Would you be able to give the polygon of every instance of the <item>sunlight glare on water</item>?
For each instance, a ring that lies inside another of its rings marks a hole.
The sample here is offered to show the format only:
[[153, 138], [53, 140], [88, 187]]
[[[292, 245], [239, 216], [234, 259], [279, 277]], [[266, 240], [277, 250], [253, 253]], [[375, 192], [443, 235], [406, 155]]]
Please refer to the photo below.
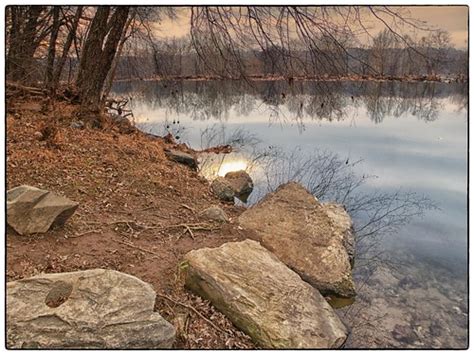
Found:
[[238, 160], [236, 161], [232, 161], [224, 162], [220, 167], [218, 171], [218, 176], [224, 176], [228, 173], [247, 169], [247, 162], [243, 160]]

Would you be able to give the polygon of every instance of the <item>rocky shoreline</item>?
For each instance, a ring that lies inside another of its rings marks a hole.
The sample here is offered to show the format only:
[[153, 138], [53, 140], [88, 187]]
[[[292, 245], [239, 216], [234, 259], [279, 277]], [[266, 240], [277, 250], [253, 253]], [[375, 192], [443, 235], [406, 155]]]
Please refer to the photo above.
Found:
[[[46, 136], [53, 112], [45, 111], [36, 103], [20, 101], [8, 106], [7, 121], [8, 208], [7, 256], [7, 347], [15, 348], [270, 348], [456, 347], [465, 340], [466, 300], [458, 302], [459, 292], [438, 292], [438, 283], [429, 279], [405, 278], [378, 271], [364, 290], [359, 289], [365, 280], [351, 270], [356, 260], [352, 222], [343, 206], [320, 202], [297, 183], [285, 184], [249, 209], [233, 204], [235, 198], [245, 200], [252, 191], [253, 183], [245, 171], [233, 172], [209, 182], [198, 174], [196, 152], [182, 145], [120, 126], [102, 130], [82, 125], [76, 128], [70, 105], [63, 107], [53, 135]], [[431, 295], [420, 311], [410, 298]], [[431, 324], [430, 316], [439, 304], [443, 310]], [[133, 296], [122, 286], [135, 284]], [[354, 317], [367, 321], [368, 326], [360, 326]], [[25, 326], [34, 336], [25, 339]], [[130, 306], [129, 299], [135, 300], [141, 307]], [[373, 320], [384, 314], [386, 309], [390, 316]], [[447, 317], [454, 317], [456, 324], [450, 324]], [[382, 290], [389, 290], [393, 295], [388, 297]]]
[[[187, 253], [179, 266], [184, 275], [186, 287], [209, 301], [259, 346], [266, 348], [338, 348], [346, 341], [348, 331], [327, 301], [334, 296], [355, 297], [347, 245], [353, 245], [350, 219], [342, 207], [325, 207], [298, 183], [287, 183], [238, 217], [239, 226], [250, 238], [240, 242], [223, 243], [219, 248], [196, 249]], [[130, 301], [145, 293], [125, 285], [132, 276], [111, 270], [95, 269], [70, 273], [44, 274], [7, 283], [7, 330], [8, 348], [165, 348], [173, 346], [176, 330], [157, 313], [152, 311], [155, 295], [152, 286], [140, 281], [148, 291], [147, 302], [137, 299], [132, 303], [148, 308], [135, 310]], [[78, 205], [64, 197], [50, 198], [45, 202], [44, 196], [56, 196], [50, 192], [27, 186], [22, 186], [7, 191], [7, 222], [12, 228], [25, 234], [44, 232], [53, 224], [62, 226]], [[251, 181], [249, 177], [239, 179], [245, 172], [231, 174], [227, 182], [234, 192], [251, 192]], [[176, 158], [176, 151], [171, 159], [189, 166], [189, 160]], [[73, 207], [64, 214], [64, 205]], [[343, 218], [335, 218], [334, 208]], [[23, 338], [28, 327], [28, 338]], [[224, 216], [219, 222], [226, 223]]]
[[[244, 202], [253, 191], [253, 181], [245, 171], [235, 171], [206, 183], [211, 195], [220, 202], [200, 211], [181, 203], [205, 222], [182, 223], [185, 232], [195, 241], [194, 231], [220, 229], [228, 223], [240, 234], [237, 241], [219, 242], [211, 248], [197, 241], [174, 267], [179, 269], [177, 277], [183, 281], [181, 285], [209, 302], [236, 326], [250, 337], [256, 346], [266, 348], [339, 348], [345, 343], [348, 331], [328, 302], [335, 297], [355, 297], [355, 290], [352, 275], [354, 237], [350, 218], [342, 206], [322, 204], [302, 186], [296, 183], [287, 183], [247, 210], [241, 208], [236, 217], [229, 217], [221, 206], [232, 206], [236, 197]], [[156, 292], [151, 284], [119, 269], [82, 267], [76, 271], [34, 273], [29, 277], [18, 278], [7, 283], [7, 347], [12, 349], [23, 348], [119, 348], [174, 348], [178, 336], [183, 336], [178, 317], [169, 323], [155, 308]], [[8, 241], [16, 243], [26, 238], [36, 243], [51, 233], [62, 233], [87, 204], [83, 199], [77, 202], [59, 191], [47, 189], [42, 185], [32, 186], [25, 182], [7, 191]], [[195, 152], [171, 141], [171, 146], [162, 150], [172, 169], [179, 168], [197, 174], [198, 164]], [[134, 240], [143, 232], [156, 226], [141, 226], [134, 222], [123, 222], [134, 232], [131, 238], [117, 242], [153, 255], [154, 251], [136, 246]], [[34, 134], [32, 139], [40, 142], [54, 139], [42, 128], [41, 137]], [[71, 133], [89, 130], [84, 124], [78, 127], [71, 124], [66, 130]], [[45, 142], [47, 149], [54, 151], [64, 149], [58, 142]], [[144, 136], [141, 132], [120, 129], [119, 134]], [[78, 245], [64, 234], [64, 245]], [[171, 300], [173, 295], [160, 292], [160, 297]], [[93, 230], [87, 237], [98, 238], [97, 232]], [[150, 141], [161, 139], [144, 137]]]

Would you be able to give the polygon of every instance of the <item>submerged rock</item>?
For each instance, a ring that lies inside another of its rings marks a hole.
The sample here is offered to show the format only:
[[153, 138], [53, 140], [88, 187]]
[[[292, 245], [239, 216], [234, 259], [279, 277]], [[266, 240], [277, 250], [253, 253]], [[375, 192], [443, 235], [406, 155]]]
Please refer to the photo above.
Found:
[[170, 348], [175, 338], [174, 327], [153, 310], [156, 295], [151, 286], [135, 277], [113, 270], [95, 269], [77, 272], [39, 275], [31, 278], [7, 283], [7, 347], [11, 349], [32, 348], [62, 349], [67, 348], [94, 349], [103, 349]]
[[249, 196], [253, 190], [253, 182], [251, 178], [247, 172], [243, 170], [239, 170], [241, 171], [230, 172], [225, 175], [225, 178], [230, 185], [233, 189], [236, 197], [243, 201], [243, 202], [247, 202]]
[[261, 240], [262, 245], [274, 253], [284, 263], [299, 274], [303, 279], [315, 287], [324, 295], [334, 295], [342, 297], [355, 297], [355, 287], [352, 279], [350, 258], [345, 246], [344, 237], [341, 233], [341, 228], [329, 216], [324, 206], [302, 186], [297, 183], [291, 182], [281, 186], [274, 192], [266, 196], [262, 201], [245, 211], [239, 218], [239, 224], [246, 229], [254, 230]]
[[60, 196], [46, 190], [39, 189], [31, 186], [24, 185], [11, 189], [7, 193], [7, 223], [18, 233], [22, 235], [36, 233], [42, 233], [47, 232], [52, 225], [63, 225], [70, 216], [74, 213], [78, 206], [78, 203], [72, 201], [65, 197]]
[[216, 196], [222, 201], [229, 202], [233, 202], [234, 200], [235, 193], [232, 187], [225, 178], [221, 177], [216, 177], [211, 184], [211, 189]]
[[221, 223], [225, 223], [229, 221], [229, 219], [226, 214], [220, 207], [214, 205], [210, 207], [201, 212], [201, 217], [202, 217], [209, 220], [216, 221]]
[[189, 252], [185, 257], [187, 287], [212, 302], [214, 306], [226, 315], [235, 325], [246, 333], [259, 345], [265, 348], [338, 348], [344, 343], [347, 337], [346, 329], [333, 310], [318, 291], [305, 282], [294, 272], [285, 265], [273, 254], [252, 239], [241, 242], [231, 242], [214, 249], [206, 248]]
[[172, 149], [165, 149], [165, 153], [166, 155], [169, 159], [182, 164], [186, 165], [190, 167], [194, 170], [197, 170], [198, 166], [197, 160], [190, 154], [180, 151]]

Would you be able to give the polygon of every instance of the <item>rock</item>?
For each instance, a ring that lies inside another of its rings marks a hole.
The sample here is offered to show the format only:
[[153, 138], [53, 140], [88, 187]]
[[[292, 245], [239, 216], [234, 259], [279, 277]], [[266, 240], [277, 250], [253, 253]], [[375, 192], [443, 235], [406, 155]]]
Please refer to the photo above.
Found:
[[197, 160], [191, 155], [187, 153], [180, 151], [172, 149], [165, 149], [165, 153], [166, 155], [169, 159], [182, 164], [186, 165], [190, 167], [194, 170], [197, 170], [198, 166]]
[[82, 129], [86, 126], [85, 125], [84, 121], [80, 120], [79, 121], [75, 121], [71, 122], [70, 127], [76, 129]]
[[7, 347], [12, 349], [27, 348], [37, 348], [60, 349], [69, 348], [94, 349], [171, 348], [176, 333], [173, 326], [163, 319], [159, 313], [153, 311], [156, 295], [151, 286], [135, 277], [113, 270], [94, 269], [76, 272], [40, 275], [30, 278], [7, 283]]
[[230, 172], [225, 175], [225, 178], [230, 185], [233, 189], [236, 197], [246, 203], [249, 196], [253, 190], [253, 182], [251, 178], [245, 170], [239, 170], [241, 171]]
[[412, 344], [413, 343], [418, 339], [414, 331], [411, 326], [407, 325], [404, 325], [396, 324], [391, 333], [394, 339], [402, 343], [408, 344]]
[[229, 219], [225, 213], [220, 207], [214, 205], [210, 207], [201, 212], [201, 216], [206, 219], [223, 223], [229, 222]]
[[303, 187], [297, 183], [291, 182], [281, 186], [274, 192], [268, 195], [261, 201], [244, 212], [239, 218], [239, 223], [242, 228], [253, 230], [260, 238], [262, 245], [274, 253], [284, 263], [299, 274], [301, 278], [316, 287], [324, 296], [355, 297], [355, 289], [351, 273], [350, 259], [345, 247], [343, 235], [339, 233], [339, 229], [329, 217], [324, 207]]
[[285, 265], [273, 254], [252, 239], [241, 242], [231, 242], [214, 249], [206, 248], [192, 251], [185, 255], [186, 275], [186, 286], [203, 297], [211, 301], [214, 306], [222, 312], [239, 328], [246, 333], [260, 346], [267, 348], [337, 348], [342, 346], [347, 336], [346, 329], [333, 310], [318, 291], [305, 282], [294, 272]]
[[39, 189], [31, 186], [24, 185], [11, 189], [7, 193], [7, 223], [18, 233], [22, 235], [36, 233], [42, 233], [47, 232], [52, 225], [62, 226], [69, 217], [74, 213], [78, 206], [78, 203], [72, 201], [65, 197], [60, 196], [46, 190]]
[[39, 131], [35, 131], [34, 134], [33, 134], [36, 140], [43, 140], [43, 138], [44, 138], [42, 133]]
[[355, 248], [355, 237], [352, 220], [343, 205], [334, 203], [323, 203], [323, 205], [327, 214], [332, 221], [336, 230], [336, 233], [342, 236], [343, 244], [348, 254], [350, 263], [352, 268], [354, 266]]
[[400, 280], [397, 286], [406, 290], [408, 289], [412, 289], [418, 287], [420, 287], [420, 283], [418, 282], [416, 278], [410, 275], [407, 275], [400, 279]]
[[232, 187], [227, 181], [225, 178], [221, 177], [217, 177], [211, 184], [211, 189], [216, 196], [222, 201], [229, 202], [233, 202], [234, 200], [235, 193]]

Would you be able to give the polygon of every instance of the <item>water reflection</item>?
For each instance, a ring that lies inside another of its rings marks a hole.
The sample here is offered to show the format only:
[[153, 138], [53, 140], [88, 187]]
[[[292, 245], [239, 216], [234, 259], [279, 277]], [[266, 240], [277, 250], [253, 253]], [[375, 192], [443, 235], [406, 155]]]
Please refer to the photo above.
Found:
[[248, 117], [257, 110], [265, 115], [270, 122], [277, 123], [292, 121], [301, 124], [300, 129], [304, 129], [303, 119], [337, 121], [349, 118], [348, 108], [353, 106], [365, 109], [373, 122], [380, 123], [388, 116], [399, 117], [405, 114], [411, 114], [426, 122], [436, 120], [440, 111], [444, 108], [443, 98], [448, 98], [460, 109], [467, 107], [467, 84], [384, 82], [297, 82], [290, 85], [285, 81], [257, 81], [250, 84], [238, 81], [194, 81], [168, 82], [164, 81], [142, 82], [117, 82], [114, 87], [115, 95], [127, 95], [133, 91], [133, 99], [147, 104], [150, 109], [165, 108], [170, 116], [184, 114], [194, 120], [206, 120], [211, 119], [228, 120], [231, 110], [241, 117]]

